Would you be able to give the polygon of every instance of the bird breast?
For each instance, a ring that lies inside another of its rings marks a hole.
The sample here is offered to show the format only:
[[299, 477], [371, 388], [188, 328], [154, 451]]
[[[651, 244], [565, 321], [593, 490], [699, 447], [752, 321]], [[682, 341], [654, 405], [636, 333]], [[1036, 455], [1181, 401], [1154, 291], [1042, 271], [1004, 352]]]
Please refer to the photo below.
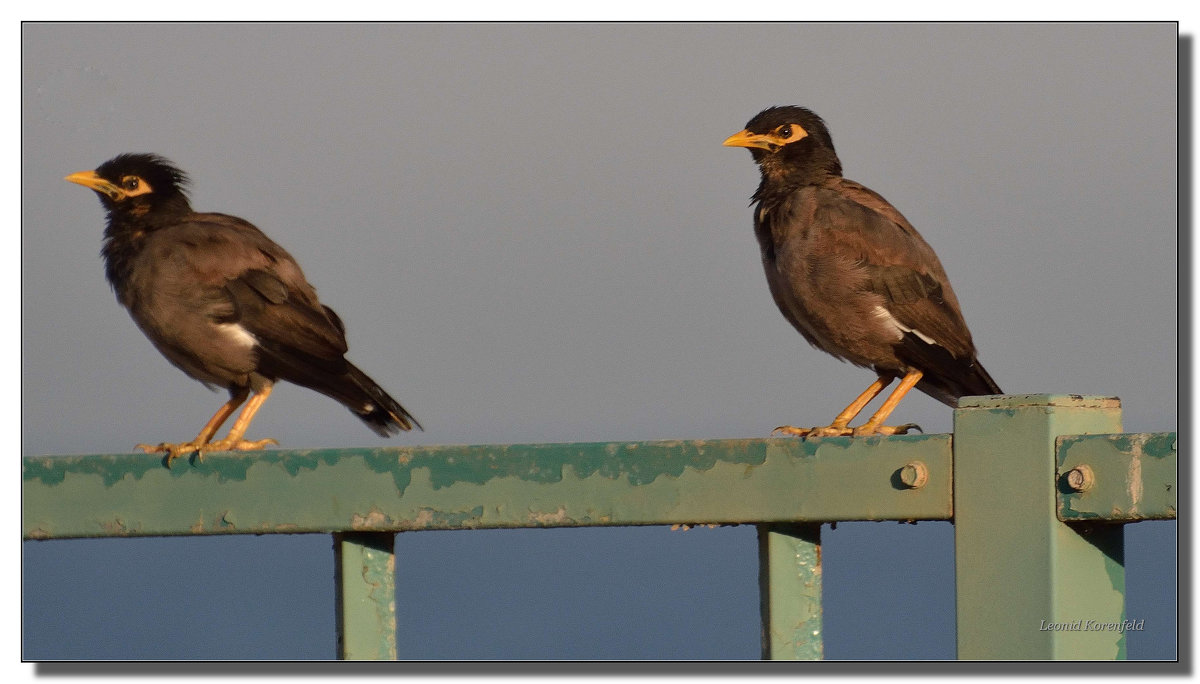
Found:
[[900, 363], [893, 348], [909, 330], [884, 307], [884, 297], [870, 291], [870, 282], [859, 255], [847, 250], [828, 221], [816, 220], [812, 197], [802, 191], [794, 194], [790, 199], [766, 211], [760, 211], [758, 232], [769, 287], [783, 316], [814, 346], [836, 357], [861, 366], [898, 367]]
[[117, 294], [140, 329], [169, 361], [193, 378], [211, 386], [229, 387], [248, 383], [248, 376], [257, 366], [257, 338], [235, 320], [236, 312], [220, 280], [211, 274], [198, 272], [192, 259], [196, 248], [181, 242], [159, 241], [156, 235], [148, 239], [144, 249], [134, 258], [127, 283]]

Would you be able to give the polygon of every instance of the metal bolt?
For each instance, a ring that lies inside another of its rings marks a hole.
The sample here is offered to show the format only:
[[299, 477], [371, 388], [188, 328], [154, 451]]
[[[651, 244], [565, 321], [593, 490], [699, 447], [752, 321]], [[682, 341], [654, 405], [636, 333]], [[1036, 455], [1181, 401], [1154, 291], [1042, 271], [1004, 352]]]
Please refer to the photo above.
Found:
[[907, 464], [900, 469], [900, 481], [907, 487], [911, 489], [915, 489], [923, 487], [928, 482], [928, 470], [925, 464], [920, 461], [914, 461]]
[[1084, 492], [1090, 490], [1094, 484], [1095, 480], [1094, 474], [1091, 468], [1087, 464], [1082, 464], [1071, 469], [1066, 475], [1067, 484], [1073, 491], [1080, 492]]

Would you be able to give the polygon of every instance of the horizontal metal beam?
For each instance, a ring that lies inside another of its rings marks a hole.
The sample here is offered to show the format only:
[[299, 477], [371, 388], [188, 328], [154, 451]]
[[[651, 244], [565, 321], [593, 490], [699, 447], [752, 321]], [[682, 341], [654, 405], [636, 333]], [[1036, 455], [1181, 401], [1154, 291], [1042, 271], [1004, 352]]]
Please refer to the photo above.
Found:
[[179, 459], [168, 469], [157, 455], [31, 457], [23, 459], [23, 536], [31, 539], [248, 533], [285, 533], [443, 529], [868, 520], [946, 520], [952, 517], [951, 435], [939, 434], [865, 438], [779, 439], [409, 447], [208, 454], [203, 460]]
[[1177, 433], [1166, 433], [1072, 435], [1059, 438], [1057, 451], [1058, 469], [1058, 518], [1065, 522], [1101, 519], [1105, 522], [1126, 523], [1144, 520], [1167, 520], [1176, 518], [1178, 485]]

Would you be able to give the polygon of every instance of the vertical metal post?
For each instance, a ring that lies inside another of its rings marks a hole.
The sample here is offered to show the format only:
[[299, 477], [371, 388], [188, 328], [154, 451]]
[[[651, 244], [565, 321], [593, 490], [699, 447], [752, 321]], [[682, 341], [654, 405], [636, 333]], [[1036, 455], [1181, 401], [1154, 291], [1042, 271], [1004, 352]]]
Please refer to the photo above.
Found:
[[1119, 399], [1070, 395], [1010, 395], [964, 398], [955, 413], [954, 454], [954, 509], [957, 605], [957, 642], [959, 659], [1124, 659], [1125, 637], [1119, 626], [1124, 619], [1123, 527], [1119, 525], [1063, 523], [1056, 516], [1056, 489], [1059, 485], [1056, 460], [1056, 439], [1059, 435], [1121, 432], [1121, 416]]
[[394, 533], [360, 532], [334, 533], [335, 568], [338, 658], [345, 660], [396, 660], [396, 652]]
[[819, 523], [806, 524], [758, 524], [760, 606], [762, 621], [762, 658], [778, 660], [818, 660], [823, 658], [822, 604], [822, 577]]

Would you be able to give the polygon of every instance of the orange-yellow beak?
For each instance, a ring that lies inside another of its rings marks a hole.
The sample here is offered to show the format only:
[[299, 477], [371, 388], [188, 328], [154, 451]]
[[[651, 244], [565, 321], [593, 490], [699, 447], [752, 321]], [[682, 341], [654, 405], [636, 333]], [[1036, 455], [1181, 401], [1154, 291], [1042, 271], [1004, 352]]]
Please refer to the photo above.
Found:
[[64, 180], [75, 183], [104, 194], [115, 200], [121, 199], [125, 193], [117, 186], [99, 176], [93, 171], [85, 171], [68, 175]]

